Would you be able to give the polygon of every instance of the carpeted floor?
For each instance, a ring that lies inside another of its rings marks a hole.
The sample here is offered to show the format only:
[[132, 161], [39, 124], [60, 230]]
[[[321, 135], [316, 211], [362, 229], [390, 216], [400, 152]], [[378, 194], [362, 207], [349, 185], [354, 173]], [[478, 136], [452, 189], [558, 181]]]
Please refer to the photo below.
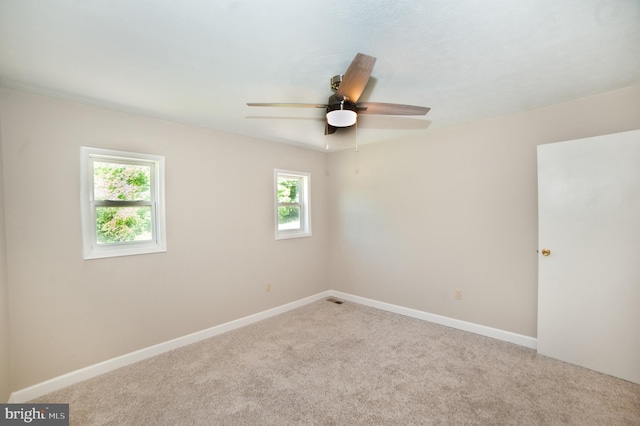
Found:
[[459, 424], [482, 425], [640, 425], [640, 386], [632, 383], [538, 355], [534, 350], [349, 302], [337, 304], [323, 300], [243, 328], [143, 361], [47, 395], [33, 402], [70, 403], [71, 425], [444, 425]]

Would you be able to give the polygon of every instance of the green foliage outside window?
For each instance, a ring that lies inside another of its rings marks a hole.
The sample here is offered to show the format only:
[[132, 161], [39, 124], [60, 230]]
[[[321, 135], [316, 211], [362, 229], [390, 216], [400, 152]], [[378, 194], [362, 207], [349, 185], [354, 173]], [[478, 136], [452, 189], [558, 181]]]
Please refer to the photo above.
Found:
[[[299, 180], [294, 178], [286, 179], [280, 178], [278, 182], [277, 190], [278, 194], [278, 203], [299, 203]], [[300, 206], [278, 206], [278, 223], [283, 224], [292, 222], [296, 222], [300, 220]]]
[[[94, 196], [96, 200], [129, 201], [150, 201], [151, 197], [150, 186], [150, 177], [151, 169], [147, 166], [94, 162]], [[151, 239], [151, 208], [147, 206], [107, 207], [102, 206], [96, 208], [96, 227], [98, 243], [110, 243]]]
[[151, 237], [151, 209], [147, 208], [127, 207], [128, 208], [108, 207], [100, 207], [96, 209], [96, 215], [97, 237], [98, 243], [112, 243], [139, 240], [149, 240]]

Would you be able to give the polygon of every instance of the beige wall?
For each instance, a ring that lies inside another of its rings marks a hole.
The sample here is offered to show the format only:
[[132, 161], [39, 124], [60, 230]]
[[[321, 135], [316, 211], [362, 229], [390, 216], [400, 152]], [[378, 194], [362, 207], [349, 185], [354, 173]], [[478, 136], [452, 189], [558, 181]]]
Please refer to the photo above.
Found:
[[[18, 390], [51, 378], [123, 354], [328, 290], [328, 239], [326, 154], [214, 131], [90, 107], [84, 105], [2, 89], [0, 93], [4, 179], [9, 294], [11, 321], [12, 391]], [[168, 249], [166, 253], [84, 261], [81, 255], [79, 188], [79, 149], [80, 145], [165, 155], [166, 159], [166, 201]], [[273, 225], [273, 168], [307, 171], [312, 174], [313, 237], [275, 241]], [[266, 283], [273, 285], [270, 294], [265, 291]]]
[[[430, 132], [423, 135], [387, 143], [363, 146], [358, 153], [350, 150], [330, 154], [331, 289], [530, 336], [536, 337], [537, 287], [537, 200], [536, 145], [640, 128], [640, 85], [538, 110]], [[462, 289], [463, 300], [454, 300], [454, 289]]]
[[[0, 134], [0, 402], [6, 402], [11, 394], [10, 353], [9, 314], [8, 287], [6, 261], [6, 254], [4, 216], [4, 207], [2, 161], [1, 131]], [[2, 126], [2, 121], [0, 116], [0, 130]]]

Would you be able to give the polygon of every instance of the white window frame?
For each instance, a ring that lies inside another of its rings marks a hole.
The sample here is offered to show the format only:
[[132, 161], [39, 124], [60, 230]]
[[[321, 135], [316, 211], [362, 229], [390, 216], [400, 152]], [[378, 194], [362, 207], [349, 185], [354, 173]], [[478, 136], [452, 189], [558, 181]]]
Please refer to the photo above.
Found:
[[[275, 230], [275, 240], [308, 237], [312, 236], [311, 227], [311, 188], [311, 174], [306, 172], [295, 171], [280, 169], [274, 169], [274, 208]], [[302, 184], [299, 187], [299, 198], [300, 202], [295, 204], [300, 207], [300, 228], [283, 230], [279, 230], [278, 207], [285, 204], [279, 203], [278, 196], [278, 179], [280, 176], [298, 178]]]
[[[166, 239], [165, 210], [165, 187], [164, 183], [165, 167], [165, 161], [163, 156], [112, 150], [87, 147], [81, 147], [81, 202], [80, 200], [84, 259], [93, 259], [163, 252], [167, 252]], [[93, 165], [95, 161], [115, 161], [119, 163], [136, 165], [151, 166], [150, 190], [151, 194], [151, 201], [95, 201], [94, 196], [94, 170]], [[152, 222], [152, 241], [132, 241], [117, 243], [97, 244], [96, 221], [96, 207], [101, 205], [125, 206], [142, 205], [151, 205]]]

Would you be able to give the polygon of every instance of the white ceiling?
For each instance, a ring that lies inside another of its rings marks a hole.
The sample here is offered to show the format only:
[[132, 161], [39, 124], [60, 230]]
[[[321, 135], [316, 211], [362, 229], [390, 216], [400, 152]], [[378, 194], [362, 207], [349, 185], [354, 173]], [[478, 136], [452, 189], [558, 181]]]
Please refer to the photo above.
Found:
[[327, 142], [333, 150], [353, 145], [356, 134], [351, 128], [325, 137], [323, 109], [249, 108], [245, 102], [288, 102], [325, 103], [331, 92], [328, 79], [344, 72], [358, 51], [378, 58], [370, 82], [360, 100], [429, 106], [433, 110], [425, 117], [361, 116], [357, 132], [358, 144], [386, 141], [406, 135], [562, 102], [640, 83], [640, 0], [381, 0], [359, 1], [249, 0], [0, 0], [0, 85], [30, 90], [117, 109], [322, 150]]

